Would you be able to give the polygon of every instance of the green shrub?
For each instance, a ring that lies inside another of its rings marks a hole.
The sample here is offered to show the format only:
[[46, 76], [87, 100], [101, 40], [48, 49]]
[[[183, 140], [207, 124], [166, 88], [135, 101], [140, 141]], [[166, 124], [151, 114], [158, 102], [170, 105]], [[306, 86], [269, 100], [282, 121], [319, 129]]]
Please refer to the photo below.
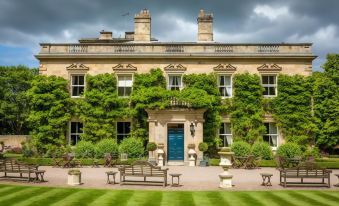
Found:
[[120, 143], [119, 148], [120, 153], [127, 153], [129, 158], [134, 158], [143, 156], [145, 153], [145, 151], [142, 139], [138, 138], [130, 137], [128, 138], [126, 138]]
[[208, 144], [206, 142], [203, 142], [199, 143], [198, 147], [199, 151], [206, 152], [208, 149]]
[[147, 151], [155, 151], [157, 147], [156, 143], [152, 142], [148, 142], [146, 147], [147, 149]]
[[95, 150], [95, 154], [96, 158], [102, 158], [104, 157], [106, 153], [110, 153], [111, 155], [118, 154], [119, 154], [119, 149], [118, 145], [114, 139], [110, 139], [106, 138], [101, 140], [96, 144]]
[[95, 154], [95, 147], [93, 143], [89, 141], [85, 141], [83, 140], [78, 143], [77, 144], [75, 148], [75, 154], [77, 158], [93, 158]]
[[265, 160], [271, 160], [273, 156], [272, 150], [268, 143], [264, 142], [255, 142], [252, 146], [252, 154], [256, 157], [260, 157]]
[[278, 147], [277, 151], [277, 155], [285, 158], [289, 158], [300, 157], [302, 154], [302, 152], [299, 145], [295, 143], [290, 142], [282, 145]]
[[235, 153], [235, 156], [246, 156], [250, 154], [251, 150], [250, 148], [251, 148], [250, 144], [249, 144], [246, 142], [240, 141], [236, 141], [238, 142], [234, 142], [231, 147], [231, 151]]
[[320, 156], [320, 152], [318, 148], [316, 147], [308, 147], [304, 153], [304, 155], [303, 153], [304, 157], [309, 157], [311, 156], [315, 158], [319, 158]]

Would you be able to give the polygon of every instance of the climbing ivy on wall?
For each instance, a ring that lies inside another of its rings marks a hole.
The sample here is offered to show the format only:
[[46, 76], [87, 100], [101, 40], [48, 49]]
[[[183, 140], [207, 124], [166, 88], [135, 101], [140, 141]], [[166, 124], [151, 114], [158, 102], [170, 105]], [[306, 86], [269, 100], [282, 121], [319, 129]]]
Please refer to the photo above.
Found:
[[265, 128], [263, 125], [263, 120], [264, 112], [262, 104], [263, 100], [263, 88], [260, 84], [260, 77], [255, 74], [244, 73], [234, 75], [233, 80], [233, 84], [234, 96], [232, 102], [231, 120], [233, 131], [233, 136], [235, 141], [242, 140], [248, 142], [252, 144], [261, 137], [265, 130]]
[[61, 77], [51, 76], [40, 76], [36, 76], [32, 82], [31, 88], [26, 92], [30, 103], [30, 111], [28, 119], [32, 129], [31, 133], [35, 147], [40, 154], [45, 153], [50, 145], [55, 145], [60, 146], [66, 144], [65, 133], [68, 123], [71, 117], [72, 102], [68, 90], [68, 82]]
[[306, 144], [311, 142], [315, 134], [316, 130], [316, 126], [314, 123], [314, 119], [311, 112], [312, 108], [311, 103], [312, 87], [310, 79], [306, 77], [298, 75], [291, 76], [287, 75], [278, 75], [278, 96], [272, 101], [272, 105], [273, 117], [277, 121], [277, 125], [283, 133], [286, 140], [300, 144]]
[[128, 103], [128, 99], [118, 97], [116, 89], [117, 82], [115, 76], [112, 74], [105, 74], [100, 74], [95, 76], [87, 75], [86, 78], [86, 89], [84, 93], [84, 98], [79, 99], [77, 104], [79, 109], [78, 112], [79, 118], [83, 121], [84, 125], [84, 133], [81, 137], [81, 139], [95, 142], [101, 139], [106, 138], [116, 138], [116, 131], [115, 122], [119, 119], [123, 119], [129, 117], [130, 113]]

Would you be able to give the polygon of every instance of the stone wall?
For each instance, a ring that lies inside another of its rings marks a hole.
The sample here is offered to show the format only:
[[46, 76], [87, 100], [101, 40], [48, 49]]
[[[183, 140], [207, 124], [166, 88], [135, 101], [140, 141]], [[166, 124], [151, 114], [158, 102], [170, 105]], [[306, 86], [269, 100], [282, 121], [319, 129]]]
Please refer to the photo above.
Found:
[[21, 142], [26, 141], [29, 137], [29, 135], [0, 135], [0, 141], [3, 141], [5, 146], [10, 146], [11, 148], [16, 147], [20, 147], [21, 149]]

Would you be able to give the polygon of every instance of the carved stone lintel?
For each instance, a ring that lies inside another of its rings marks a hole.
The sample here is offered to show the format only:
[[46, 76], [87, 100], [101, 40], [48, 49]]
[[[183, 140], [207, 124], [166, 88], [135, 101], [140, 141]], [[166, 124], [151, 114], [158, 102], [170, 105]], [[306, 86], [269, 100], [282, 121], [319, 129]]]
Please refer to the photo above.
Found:
[[121, 64], [119, 64], [117, 65], [112, 68], [114, 72], [115, 71], [121, 71], [119, 72], [126, 71], [132, 72], [137, 71], [137, 67], [134, 66], [130, 64], [125, 65]]
[[271, 71], [269, 72], [273, 71], [274, 73], [274, 71], [278, 72], [282, 70], [282, 67], [281, 67], [276, 64], [264, 64], [257, 68], [258, 71]]
[[236, 71], [236, 67], [230, 64], [220, 64], [218, 65], [212, 69], [215, 71], [218, 72], [232, 72]]
[[69, 66], [65, 68], [68, 70], [89, 70], [89, 67], [85, 66], [84, 64], [74, 63]]
[[180, 64], [174, 65], [175, 64], [171, 64], [167, 66], [163, 69], [166, 71], [173, 72], [183, 72], [187, 70], [187, 68]]

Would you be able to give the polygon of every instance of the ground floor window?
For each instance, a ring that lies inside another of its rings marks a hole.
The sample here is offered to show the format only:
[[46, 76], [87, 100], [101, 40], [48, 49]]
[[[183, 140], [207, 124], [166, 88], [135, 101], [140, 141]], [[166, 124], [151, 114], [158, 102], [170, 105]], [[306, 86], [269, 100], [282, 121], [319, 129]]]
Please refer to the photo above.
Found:
[[224, 123], [226, 122], [222, 123], [221, 124], [219, 132], [219, 136], [221, 140], [221, 146], [223, 147], [227, 147], [231, 145], [233, 140], [232, 139], [231, 123]]
[[268, 123], [264, 123], [266, 130], [265, 134], [263, 136], [263, 140], [267, 142], [268, 142], [271, 147], [277, 147], [278, 131], [277, 127], [275, 123], [271, 123], [272, 122]]
[[80, 135], [83, 134], [83, 123], [79, 122], [71, 122], [70, 135], [69, 144], [72, 145], [76, 145], [80, 139]]
[[120, 143], [123, 139], [128, 137], [130, 135], [131, 127], [131, 122], [117, 122], [117, 142]]

